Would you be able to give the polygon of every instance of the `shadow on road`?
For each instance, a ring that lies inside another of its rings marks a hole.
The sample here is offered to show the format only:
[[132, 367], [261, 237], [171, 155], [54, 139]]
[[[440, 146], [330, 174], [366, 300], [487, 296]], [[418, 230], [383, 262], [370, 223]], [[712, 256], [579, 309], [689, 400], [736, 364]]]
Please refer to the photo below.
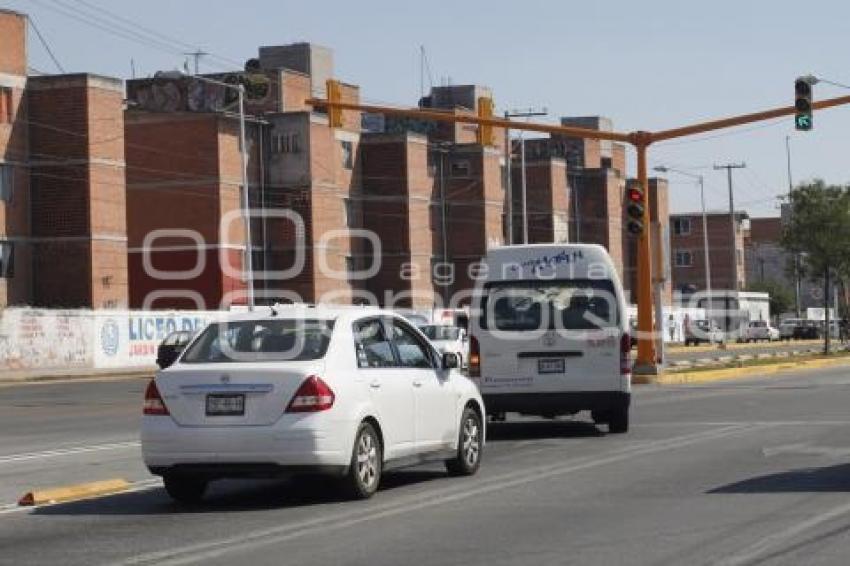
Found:
[[604, 436], [603, 432], [591, 422], [586, 421], [558, 420], [527, 420], [514, 422], [494, 422], [488, 423], [487, 436], [487, 442], [495, 442], [517, 440], [531, 440], [551, 438], [576, 438]]
[[707, 492], [713, 494], [746, 494], [771, 493], [836, 492], [850, 492], [850, 464], [843, 464], [833, 466], [817, 468], [806, 468], [756, 477], [713, 489]]
[[[272, 510], [349, 502], [334, 478], [318, 477], [301, 477], [279, 480], [223, 480], [212, 482], [209, 491], [202, 502], [196, 505], [184, 505], [172, 501], [163, 488], [159, 488], [120, 494], [94, 499], [35, 508], [32, 512], [33, 516], [102, 515], [137, 515], [218, 513]], [[382, 479], [380, 491], [386, 491], [448, 477], [440, 465], [440, 469], [388, 471]]]

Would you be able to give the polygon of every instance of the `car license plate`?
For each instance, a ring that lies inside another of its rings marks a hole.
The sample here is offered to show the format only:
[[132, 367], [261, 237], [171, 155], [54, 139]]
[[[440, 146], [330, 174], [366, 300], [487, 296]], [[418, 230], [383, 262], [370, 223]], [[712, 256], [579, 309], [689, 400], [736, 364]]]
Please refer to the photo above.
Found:
[[565, 359], [538, 359], [538, 373], [543, 374], [565, 373]]
[[244, 415], [245, 407], [245, 394], [208, 394], [206, 398], [206, 416], [240, 416]]

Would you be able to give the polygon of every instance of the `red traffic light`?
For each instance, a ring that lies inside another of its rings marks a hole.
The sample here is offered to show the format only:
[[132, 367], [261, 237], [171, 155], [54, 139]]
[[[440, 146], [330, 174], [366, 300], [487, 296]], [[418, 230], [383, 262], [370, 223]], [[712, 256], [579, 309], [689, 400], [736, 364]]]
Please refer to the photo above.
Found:
[[627, 192], [627, 199], [632, 202], [637, 203], [643, 203], [643, 194], [641, 190], [636, 187], [631, 187]]

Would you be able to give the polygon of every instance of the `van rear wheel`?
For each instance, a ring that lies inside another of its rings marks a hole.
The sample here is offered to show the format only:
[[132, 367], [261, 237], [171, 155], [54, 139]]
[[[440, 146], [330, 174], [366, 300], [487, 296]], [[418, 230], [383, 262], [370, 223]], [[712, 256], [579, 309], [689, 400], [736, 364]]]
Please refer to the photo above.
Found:
[[627, 407], [612, 410], [608, 416], [608, 432], [612, 434], [620, 434], [627, 433], [629, 429], [629, 409]]

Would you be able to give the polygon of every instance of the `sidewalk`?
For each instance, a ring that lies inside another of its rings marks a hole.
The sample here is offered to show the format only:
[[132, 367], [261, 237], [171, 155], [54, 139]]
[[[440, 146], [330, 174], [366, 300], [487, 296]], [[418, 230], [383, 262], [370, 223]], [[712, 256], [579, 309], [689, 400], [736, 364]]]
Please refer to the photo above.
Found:
[[111, 368], [103, 369], [81, 368], [39, 368], [27, 370], [12, 370], [0, 371], [0, 385], [7, 384], [69, 380], [78, 380], [82, 381], [91, 380], [146, 378], [152, 377], [157, 369], [156, 365], [136, 368]]

